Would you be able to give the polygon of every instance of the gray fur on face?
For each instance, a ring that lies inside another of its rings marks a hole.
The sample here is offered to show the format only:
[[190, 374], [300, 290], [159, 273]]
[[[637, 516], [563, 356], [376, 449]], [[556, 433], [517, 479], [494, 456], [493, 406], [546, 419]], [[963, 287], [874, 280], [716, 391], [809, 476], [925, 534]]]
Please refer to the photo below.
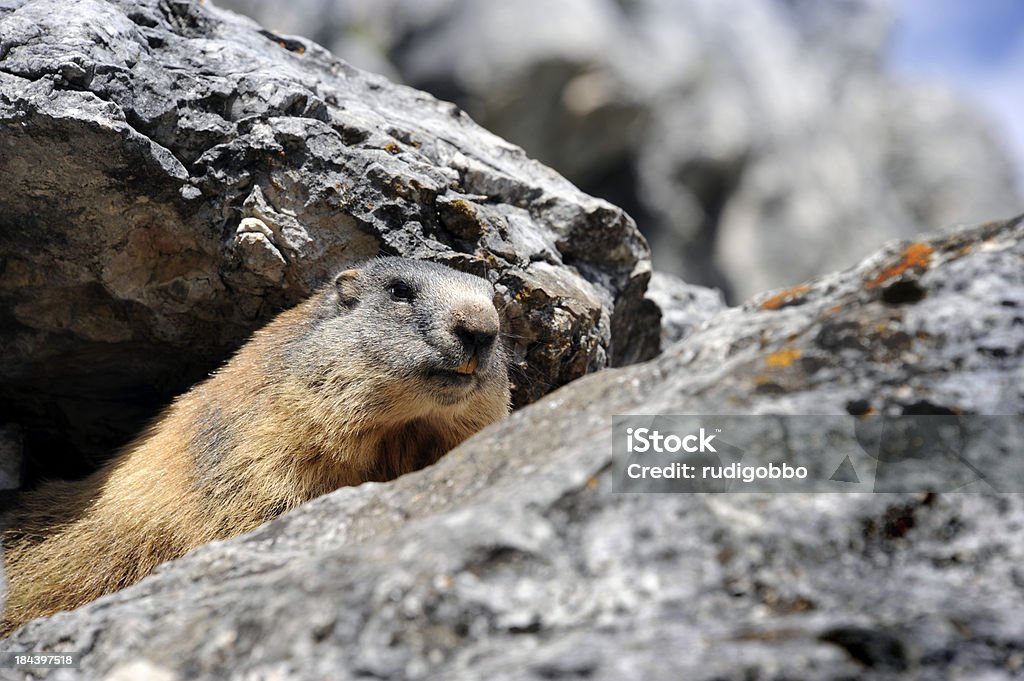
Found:
[[[442, 407], [458, 404], [485, 386], [507, 380], [505, 351], [500, 340], [500, 321], [493, 303], [494, 289], [485, 279], [430, 262], [382, 256], [339, 274], [317, 294], [320, 299], [316, 332], [308, 334], [305, 342], [317, 345], [312, 353], [307, 345], [301, 356], [321, 358], [308, 368], [311, 381], [330, 388], [354, 380], [379, 382], [382, 389], [399, 380]], [[360, 372], [342, 371], [354, 363], [363, 368]], [[338, 357], [339, 349], [359, 357]], [[473, 373], [465, 373], [471, 361], [475, 363]], [[370, 375], [365, 368], [372, 367], [375, 373]]]

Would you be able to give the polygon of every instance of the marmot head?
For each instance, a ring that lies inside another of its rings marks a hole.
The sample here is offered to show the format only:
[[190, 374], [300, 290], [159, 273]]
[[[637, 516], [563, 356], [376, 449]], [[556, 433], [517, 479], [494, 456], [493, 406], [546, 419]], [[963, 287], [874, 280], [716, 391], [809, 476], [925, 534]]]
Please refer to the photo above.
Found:
[[357, 389], [365, 395], [372, 390], [376, 410], [414, 418], [439, 409], [474, 409], [480, 401], [500, 402], [501, 413], [507, 413], [509, 397], [506, 354], [500, 336], [500, 320], [493, 302], [494, 289], [485, 279], [430, 262], [383, 256], [337, 274], [312, 301], [317, 309], [316, 333], [304, 333], [304, 343], [316, 343], [315, 352], [302, 354], [319, 360], [307, 368], [321, 389], [340, 393]]

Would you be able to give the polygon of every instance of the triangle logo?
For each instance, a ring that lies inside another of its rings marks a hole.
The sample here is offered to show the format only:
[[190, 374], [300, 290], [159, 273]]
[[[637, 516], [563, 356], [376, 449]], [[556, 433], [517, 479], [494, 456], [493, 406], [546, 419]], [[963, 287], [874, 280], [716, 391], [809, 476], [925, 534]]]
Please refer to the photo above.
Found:
[[860, 483], [859, 478], [851, 461], [849, 456], [847, 455], [830, 478], [830, 481], [854, 483]]

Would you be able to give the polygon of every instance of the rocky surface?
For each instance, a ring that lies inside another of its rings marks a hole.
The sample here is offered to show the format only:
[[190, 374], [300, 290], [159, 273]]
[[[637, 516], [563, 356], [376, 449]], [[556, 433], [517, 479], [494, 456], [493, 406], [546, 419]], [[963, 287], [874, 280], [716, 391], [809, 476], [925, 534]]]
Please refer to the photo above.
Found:
[[657, 352], [657, 309], [642, 297], [650, 272], [648, 247], [624, 211], [584, 194], [558, 175], [476, 124], [454, 105], [355, 69], [306, 39], [282, 36], [199, 0], [9, 0], [0, 4], [0, 272], [0, 410], [24, 426], [30, 474], [79, 474], [125, 439], [163, 403], [211, 370], [272, 314], [306, 296], [330, 271], [380, 252], [438, 260], [491, 278], [499, 290], [514, 354], [515, 401], [521, 405], [588, 371], [647, 358]]
[[661, 350], [666, 349], [670, 345], [688, 336], [701, 324], [726, 308], [724, 297], [719, 290], [686, 283], [675, 276], [661, 272], [653, 272], [645, 295], [661, 310]]
[[560, 2], [485, 0], [294, 0], [220, 0], [226, 5], [290, 32], [314, 35], [337, 54], [458, 103], [485, 127], [514, 142], [588, 191], [625, 208], [651, 238], [655, 269], [682, 275], [690, 283], [721, 286], [734, 300], [845, 266], [877, 248], [884, 240], [1016, 214], [1024, 210], [1005, 151], [983, 118], [945, 91], [900, 81], [886, 73], [884, 64], [893, 24], [887, 4], [865, 0], [821, 3], [810, 0], [564, 0]]
[[286, 678], [605, 679], [1013, 679], [1024, 673], [1024, 544], [1024, 501], [1019, 494], [614, 494], [611, 490], [611, 415], [626, 413], [775, 413], [779, 414], [1024, 413], [1024, 219], [928, 240], [892, 244], [853, 269], [770, 294], [717, 314], [653, 362], [585, 377], [483, 431], [430, 468], [388, 483], [341, 489], [242, 537], [200, 548], [133, 587], [77, 610], [27, 624], [7, 641], [6, 649], [86, 650], [81, 672], [56, 671], [47, 678], [129, 678], [140, 673], [166, 679]]

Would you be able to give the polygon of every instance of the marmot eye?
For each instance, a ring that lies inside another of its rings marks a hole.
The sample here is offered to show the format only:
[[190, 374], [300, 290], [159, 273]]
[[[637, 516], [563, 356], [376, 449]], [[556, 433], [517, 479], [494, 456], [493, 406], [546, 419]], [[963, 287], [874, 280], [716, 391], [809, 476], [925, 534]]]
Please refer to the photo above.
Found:
[[399, 280], [391, 282], [388, 287], [388, 290], [394, 300], [406, 301], [410, 301], [414, 299], [415, 295], [414, 289], [408, 283]]

